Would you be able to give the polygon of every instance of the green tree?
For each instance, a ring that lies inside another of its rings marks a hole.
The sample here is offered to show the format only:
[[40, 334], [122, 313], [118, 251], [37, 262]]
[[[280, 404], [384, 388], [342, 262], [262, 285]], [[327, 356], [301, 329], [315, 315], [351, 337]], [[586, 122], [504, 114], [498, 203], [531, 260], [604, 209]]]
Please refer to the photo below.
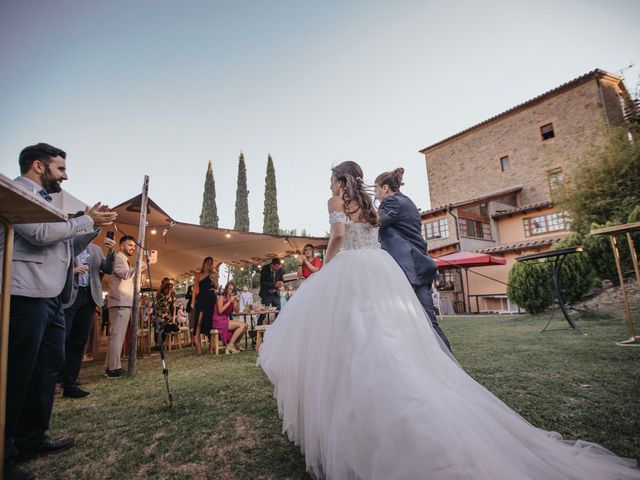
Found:
[[235, 213], [235, 220], [234, 229], [241, 231], [249, 231], [249, 218], [248, 195], [246, 169], [245, 161], [243, 153], [241, 152], [239, 157], [236, 194]]
[[205, 180], [203, 198], [202, 208], [200, 216], [200, 225], [207, 226], [218, 227], [218, 223], [219, 219], [217, 211], [216, 201], [215, 184], [212, 165], [211, 161], [209, 161]]
[[246, 286], [250, 288], [259, 288], [260, 271], [253, 265], [249, 265], [244, 267], [232, 267], [231, 270], [232, 278], [237, 287], [241, 289], [242, 287]]
[[545, 263], [526, 263], [516, 262], [509, 271], [508, 280], [507, 295], [510, 300], [531, 314], [537, 314], [542, 312], [552, 304], [552, 281], [548, 267]]
[[604, 224], [608, 222], [625, 223], [630, 213], [640, 202], [640, 140], [630, 134], [629, 128], [613, 128], [606, 143], [592, 154], [584, 158], [581, 164], [573, 171], [559, 188], [555, 199], [559, 208], [568, 212], [570, 216], [572, 229], [584, 235], [588, 233], [593, 223]]
[[269, 154], [268, 158], [265, 182], [265, 191], [263, 216], [264, 220], [263, 225], [263, 233], [277, 235], [279, 231], [279, 222], [277, 202], [277, 194], [275, 168], [274, 167], [272, 158]]

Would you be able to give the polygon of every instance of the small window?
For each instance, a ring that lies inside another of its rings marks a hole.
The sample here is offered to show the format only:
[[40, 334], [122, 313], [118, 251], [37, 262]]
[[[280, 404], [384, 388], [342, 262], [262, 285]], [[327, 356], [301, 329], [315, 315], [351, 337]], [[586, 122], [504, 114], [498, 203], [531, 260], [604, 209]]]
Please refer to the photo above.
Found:
[[548, 123], [550, 124], [543, 125], [540, 129], [541, 135], [543, 140], [547, 140], [555, 137], [554, 129], [552, 123]]
[[557, 169], [550, 170], [547, 175], [548, 177], [548, 181], [551, 194], [556, 194], [560, 186], [564, 182], [564, 177], [563, 172], [561, 168], [555, 168]]
[[446, 238], [448, 238], [449, 234], [448, 226], [448, 222], [446, 218], [442, 218], [433, 222], [422, 224], [423, 228], [423, 234], [426, 238], [428, 240]]
[[509, 156], [504, 156], [500, 158], [500, 160], [501, 168], [502, 172], [506, 172], [510, 170], [510, 160]]

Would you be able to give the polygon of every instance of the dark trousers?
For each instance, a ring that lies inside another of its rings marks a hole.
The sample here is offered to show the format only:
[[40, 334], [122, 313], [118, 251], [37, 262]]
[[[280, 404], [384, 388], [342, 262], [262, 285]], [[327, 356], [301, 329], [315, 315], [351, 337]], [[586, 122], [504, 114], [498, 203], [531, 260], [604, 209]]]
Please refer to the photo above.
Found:
[[[261, 297], [262, 303], [266, 306], [273, 306], [280, 310], [281, 304], [279, 293], [278, 292], [278, 296], [269, 296]], [[266, 317], [266, 314], [261, 314], [258, 318], [257, 325], [262, 325]], [[275, 316], [277, 319], [277, 312]]]
[[446, 336], [439, 326], [435, 312], [433, 302], [433, 298], [431, 289], [429, 285], [423, 285], [421, 286], [413, 286], [414, 290], [428, 317], [435, 331], [450, 351], [451, 351], [451, 346]]
[[65, 387], [75, 386], [80, 369], [86, 343], [88, 339], [93, 323], [96, 305], [91, 294], [90, 287], [79, 287], [76, 299], [73, 305], [64, 311], [65, 321], [65, 360], [59, 380]]
[[38, 445], [49, 426], [57, 376], [64, 362], [64, 349], [65, 325], [62, 304], [59, 298], [34, 298], [11, 295], [6, 404], [5, 449], [5, 463], [12, 460], [20, 449]]

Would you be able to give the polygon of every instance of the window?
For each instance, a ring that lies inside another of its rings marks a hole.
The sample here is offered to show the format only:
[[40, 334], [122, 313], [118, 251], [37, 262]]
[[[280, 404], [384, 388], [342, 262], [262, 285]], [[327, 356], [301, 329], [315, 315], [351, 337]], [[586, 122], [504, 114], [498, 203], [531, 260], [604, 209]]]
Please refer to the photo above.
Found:
[[509, 156], [504, 156], [500, 158], [500, 160], [501, 168], [502, 172], [506, 172], [510, 170], [510, 160]]
[[547, 175], [548, 177], [549, 188], [551, 193], [556, 193], [558, 189], [564, 180], [563, 172], [561, 168], [555, 168], [557, 169], [550, 170]]
[[547, 140], [555, 137], [554, 129], [552, 123], [548, 123], [550, 124], [543, 125], [540, 129], [541, 135], [543, 140]]
[[536, 217], [528, 218], [523, 219], [524, 231], [526, 237], [557, 231], [564, 231], [568, 229], [569, 223], [567, 215], [563, 212], [557, 212]]
[[423, 233], [427, 240], [443, 238], [448, 238], [449, 236], [448, 222], [446, 218], [442, 218], [436, 221], [423, 224]]
[[459, 221], [460, 232], [461, 236], [483, 239], [491, 240], [492, 238], [490, 224], [476, 220], [466, 219], [461, 218]]

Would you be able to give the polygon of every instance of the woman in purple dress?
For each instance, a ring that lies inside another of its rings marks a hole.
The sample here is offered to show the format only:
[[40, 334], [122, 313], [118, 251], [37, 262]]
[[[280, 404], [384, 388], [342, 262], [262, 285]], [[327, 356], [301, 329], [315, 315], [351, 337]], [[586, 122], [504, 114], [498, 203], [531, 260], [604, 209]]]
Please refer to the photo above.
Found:
[[232, 282], [228, 282], [221, 295], [219, 295], [216, 301], [213, 317], [213, 328], [218, 330], [223, 343], [227, 346], [228, 351], [232, 353], [240, 353], [239, 341], [242, 335], [246, 332], [247, 328], [246, 323], [233, 320], [230, 320], [230, 314], [239, 312], [239, 307], [238, 300], [232, 295], [236, 285]]

